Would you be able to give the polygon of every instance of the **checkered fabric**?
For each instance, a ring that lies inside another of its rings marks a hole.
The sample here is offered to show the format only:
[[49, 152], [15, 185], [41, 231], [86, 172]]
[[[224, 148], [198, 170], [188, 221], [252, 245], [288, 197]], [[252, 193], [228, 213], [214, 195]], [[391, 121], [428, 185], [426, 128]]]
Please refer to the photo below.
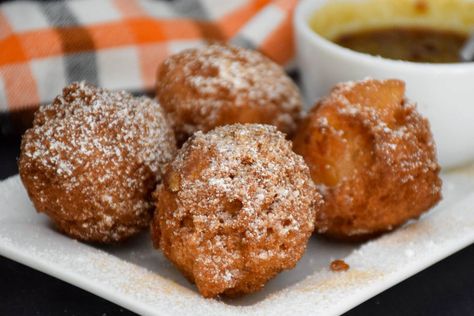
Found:
[[32, 108], [52, 100], [71, 81], [85, 80], [106, 88], [128, 90], [134, 92], [150, 91], [154, 87], [157, 67], [166, 56], [186, 48], [201, 45], [207, 41], [227, 41], [237, 45], [257, 49], [282, 65], [288, 65], [293, 55], [293, 45], [291, 25], [292, 12], [298, 0], [180, 0], [171, 2], [154, 0], [66, 0], [42, 2], [32, 1], [19, 1], [3, 3], [0, 7], [0, 114]]

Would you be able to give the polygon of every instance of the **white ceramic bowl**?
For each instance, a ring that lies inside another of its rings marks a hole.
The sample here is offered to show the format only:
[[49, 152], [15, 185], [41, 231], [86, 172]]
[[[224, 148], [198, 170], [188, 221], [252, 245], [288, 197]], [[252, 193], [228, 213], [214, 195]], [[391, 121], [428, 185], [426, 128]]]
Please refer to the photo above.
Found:
[[379, 79], [396, 78], [405, 80], [407, 89], [407, 97], [418, 104], [418, 108], [423, 115], [429, 119], [437, 147], [440, 164], [444, 167], [451, 167], [466, 163], [474, 159], [474, 63], [442, 64], [428, 64], [391, 60], [360, 53], [347, 49], [333, 43], [314, 32], [309, 25], [309, 20], [315, 12], [330, 0], [303, 0], [296, 8], [294, 19], [297, 49], [297, 63], [302, 75], [303, 91], [307, 101], [310, 106], [314, 105], [315, 100], [327, 94], [332, 86], [339, 82], [362, 79], [368, 77]]

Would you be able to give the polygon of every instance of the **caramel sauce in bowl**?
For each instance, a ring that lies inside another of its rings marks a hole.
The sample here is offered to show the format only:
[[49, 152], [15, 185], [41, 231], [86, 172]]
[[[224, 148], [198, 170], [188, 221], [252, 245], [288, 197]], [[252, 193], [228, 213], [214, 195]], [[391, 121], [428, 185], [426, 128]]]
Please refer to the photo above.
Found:
[[[451, 167], [467, 163], [474, 160], [474, 104], [474, 89], [472, 85], [474, 81], [474, 63], [461, 63], [453, 59], [453, 48], [450, 58], [434, 60], [426, 57], [420, 60], [410, 57], [406, 50], [398, 55], [381, 57], [383, 52], [361, 51], [355, 47], [347, 48], [341, 41], [344, 37], [353, 34], [362, 34], [366, 36], [372, 32], [386, 32], [392, 30], [426, 30], [440, 34], [446, 32], [459, 36], [458, 42], [462, 42], [474, 29], [474, 1], [470, 0], [302, 0], [296, 9], [294, 19], [297, 54], [297, 63], [302, 75], [303, 90], [309, 105], [313, 105], [315, 100], [325, 95], [338, 82], [358, 80], [368, 77], [379, 79], [397, 78], [406, 81], [408, 98], [416, 102], [421, 113], [429, 119], [437, 147], [439, 160], [443, 167]], [[387, 44], [379, 44], [383, 50], [388, 51]]]
[[401, 27], [394, 27], [376, 28], [343, 34], [333, 40], [337, 44], [355, 51], [381, 57], [397, 60], [428, 63], [451, 63], [462, 62], [460, 52], [468, 39], [467, 33], [436, 28], [420, 27]]

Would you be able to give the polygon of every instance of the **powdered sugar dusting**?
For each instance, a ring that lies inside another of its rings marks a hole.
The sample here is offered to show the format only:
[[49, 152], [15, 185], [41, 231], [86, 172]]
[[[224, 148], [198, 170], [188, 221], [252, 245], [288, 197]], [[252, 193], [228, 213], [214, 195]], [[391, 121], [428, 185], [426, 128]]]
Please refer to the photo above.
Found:
[[[166, 110], [170, 112], [170, 116], [179, 132], [190, 134], [197, 130], [207, 131], [221, 122], [226, 115], [232, 115], [238, 118], [238, 112], [260, 107], [268, 109], [269, 118], [284, 132], [291, 132], [295, 127], [295, 120], [299, 117], [302, 101], [297, 88], [281, 67], [255, 51], [218, 44], [213, 44], [197, 49], [188, 49], [165, 60], [159, 75], [157, 87], [157, 95]], [[186, 124], [183, 120], [192, 120], [192, 124]], [[194, 116], [187, 119], [187, 115]]]
[[[417, 144], [420, 142], [419, 138], [424, 129], [429, 130], [428, 123], [425, 119], [421, 117], [416, 108], [416, 104], [404, 98], [401, 108], [406, 116], [404, 117], [402, 122], [391, 124], [384, 119], [384, 116], [394, 116], [390, 108], [375, 108], [371, 105], [353, 103], [348, 100], [344, 93], [352, 90], [357, 85], [365, 85], [370, 89], [376, 90], [377, 86], [369, 84], [375, 79], [367, 78], [356, 82], [352, 81], [338, 84], [333, 90], [331, 97], [342, 105], [338, 111], [343, 115], [351, 116], [358, 120], [362, 120], [363, 125], [371, 130], [376, 139], [374, 142], [375, 146], [375, 154], [383, 158], [385, 163], [400, 172], [401, 182], [404, 183], [414, 179], [412, 177], [420, 168], [423, 173], [428, 173], [439, 168], [436, 157], [432, 153], [436, 152], [434, 141], [431, 135], [427, 139], [427, 148], [421, 147]], [[411, 148], [409, 155], [400, 156], [401, 148]], [[434, 186], [434, 190], [440, 190], [440, 186]], [[381, 85], [388, 80], [380, 80]]]
[[[176, 150], [173, 134], [158, 103], [148, 98], [135, 98], [123, 91], [115, 92], [102, 89], [81, 82], [72, 84], [64, 89], [63, 94], [57, 97], [52, 104], [42, 106], [35, 115], [34, 126], [26, 132], [23, 138], [20, 162], [20, 172], [39, 211], [47, 212], [57, 221], [77, 221], [77, 227], [71, 227], [79, 233], [90, 230], [107, 236], [107, 230], [112, 234], [111, 239], [118, 239], [128, 230], [133, 231], [137, 229], [133, 222], [129, 225], [117, 225], [117, 216], [126, 216], [149, 217], [144, 215], [151, 207], [150, 197], [146, 197], [156, 182], [160, 181], [163, 168], [173, 157]], [[147, 225], [144, 217], [138, 226]], [[55, 194], [60, 194], [61, 198], [56, 200]], [[76, 209], [77, 203], [83, 203]]]
[[[165, 182], [176, 195], [176, 208], [171, 209], [161, 199], [166, 196], [160, 196], [159, 212], [162, 235], [160, 246], [173, 261], [183, 268], [184, 262], [194, 262], [192, 270], [198, 287], [215, 286], [222, 292], [239, 286], [240, 282], [249, 278], [249, 270], [260, 274], [259, 267], [266, 266], [271, 278], [276, 271], [291, 268], [302, 254], [314, 226], [315, 211], [322, 198], [316, 191], [309, 175], [309, 171], [302, 158], [292, 152], [291, 145], [275, 127], [267, 125], [244, 125], [236, 124], [214, 129], [208, 133], [198, 132], [182, 147], [166, 176], [176, 175]], [[170, 184], [175, 178], [178, 185], [174, 186]], [[163, 187], [161, 194], [165, 194], [168, 189]], [[188, 247], [188, 253], [181, 247]], [[185, 265], [184, 269], [192, 269]]]
[[366, 79], [359, 82], [352, 82], [339, 84], [311, 110], [294, 139], [295, 150], [303, 155], [311, 168], [314, 181], [328, 187], [323, 190], [326, 204], [316, 219], [316, 227], [320, 233], [344, 238], [361, 236], [390, 230], [427, 211], [440, 200], [441, 182], [438, 176], [440, 168], [437, 162], [436, 152], [428, 121], [417, 112], [416, 106], [405, 98], [405, 84], [399, 80], [380, 80]]

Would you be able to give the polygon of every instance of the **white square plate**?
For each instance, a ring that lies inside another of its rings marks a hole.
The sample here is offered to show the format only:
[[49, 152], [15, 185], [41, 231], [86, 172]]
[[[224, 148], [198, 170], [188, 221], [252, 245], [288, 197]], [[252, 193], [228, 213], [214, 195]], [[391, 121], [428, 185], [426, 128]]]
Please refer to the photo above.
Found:
[[[282, 273], [268, 283], [261, 292], [232, 300], [215, 300], [202, 298], [193, 286], [187, 282], [159, 251], [153, 249], [146, 233], [123, 245], [102, 247], [95, 247], [72, 240], [56, 232], [46, 217], [35, 213], [18, 176], [0, 182], [0, 254], [68, 282], [140, 314], [151, 315], [239, 315], [243, 313], [247, 315], [277, 314], [282, 315], [313, 314], [330, 315], [344, 312], [408, 277], [474, 242], [474, 166], [443, 174], [443, 201], [418, 221], [412, 221], [400, 229], [369, 242], [358, 244], [348, 244], [325, 241], [313, 236], [309, 244], [305, 255], [294, 270]], [[344, 259], [351, 266], [347, 272], [330, 272], [329, 263], [336, 258]]]

